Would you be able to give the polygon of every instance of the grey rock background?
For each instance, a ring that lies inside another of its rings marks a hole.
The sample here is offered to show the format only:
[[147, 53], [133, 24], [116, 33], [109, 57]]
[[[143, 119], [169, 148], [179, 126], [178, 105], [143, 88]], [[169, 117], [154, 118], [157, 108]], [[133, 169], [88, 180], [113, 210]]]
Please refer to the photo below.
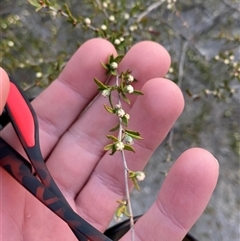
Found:
[[[173, 145], [174, 149], [171, 153], [172, 161], [176, 159], [181, 153], [190, 147], [197, 146], [208, 149], [220, 162], [220, 176], [217, 186], [209, 203], [204, 213], [192, 229], [190, 233], [197, 237], [201, 241], [240, 241], [240, 164], [239, 155], [236, 151], [237, 141], [239, 142], [239, 114], [240, 106], [239, 83], [232, 83], [239, 86], [233, 98], [227, 98], [225, 102], [218, 102], [209, 97], [195, 102], [185, 94], [186, 105], [182, 115], [174, 126]], [[160, 19], [165, 19], [165, 24], [170, 24], [175, 34], [171, 40], [162, 36], [160, 41], [170, 52], [174, 61], [178, 61], [182, 53], [185, 42], [189, 48], [195, 48], [204, 59], [208, 60], [217, 54], [220, 49], [229, 48], [223, 41], [216, 41], [206, 37], [210, 34], [214, 34], [222, 27], [228, 29], [228, 19], [231, 15], [231, 33], [239, 33], [239, 1], [216, 0], [196, 1], [181, 1], [184, 6], [180, 15], [187, 24], [188, 28], [175, 16], [156, 9], [152, 14], [153, 18]], [[18, 37], [19, 42], [23, 42], [30, 38], [40, 39], [44, 42], [35, 49], [29, 44], [28, 48], [33, 60], [41, 52], [45, 52], [44, 59], [54, 59], [61, 48], [70, 53], [74, 53], [77, 44], [68, 45], [76, 38], [81, 42], [91, 37], [91, 34], [82, 36], [80, 32], [72, 30], [68, 25], [64, 25], [60, 19], [53, 19], [56, 28], [57, 38], [52, 37], [47, 17], [42, 17], [38, 14], [22, 0], [16, 0], [13, 7], [12, 1], [6, 0], [1, 3], [0, 13], [4, 15], [12, 13], [19, 15], [24, 26], [24, 30]], [[134, 214], [142, 214], [149, 208], [154, 201], [164, 179], [163, 171], [167, 173], [174, 161], [166, 162], [168, 152], [166, 146], [167, 138], [163, 144], [156, 150], [145, 170], [147, 174], [145, 181], [141, 185], [142, 193], [133, 192]], [[184, 66], [183, 78], [181, 84], [182, 89], [188, 88], [197, 93], [202, 89], [207, 82], [211, 82], [217, 75], [221, 75], [226, 70], [216, 69], [216, 75], [207, 77], [196, 68], [194, 62], [187, 62]], [[27, 74], [19, 69], [12, 73], [27, 82], [35, 78], [35, 71], [30, 70]], [[28, 92], [30, 96], [36, 95], [40, 91], [38, 87]], [[82, 12], [82, 4], [76, 4], [75, 12]], [[238, 47], [235, 54], [238, 60], [240, 59]], [[164, 23], [159, 22], [159, 31]], [[72, 0], [68, 2], [76, 2]]]

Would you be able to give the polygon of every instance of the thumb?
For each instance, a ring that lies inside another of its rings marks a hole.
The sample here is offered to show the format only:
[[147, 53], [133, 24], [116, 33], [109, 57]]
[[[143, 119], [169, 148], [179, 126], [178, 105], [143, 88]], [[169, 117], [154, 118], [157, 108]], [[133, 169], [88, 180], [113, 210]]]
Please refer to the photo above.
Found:
[[4, 69], [0, 67], [0, 114], [1, 116], [4, 107], [6, 103], [8, 94], [9, 92], [10, 87], [10, 83], [8, 75]]

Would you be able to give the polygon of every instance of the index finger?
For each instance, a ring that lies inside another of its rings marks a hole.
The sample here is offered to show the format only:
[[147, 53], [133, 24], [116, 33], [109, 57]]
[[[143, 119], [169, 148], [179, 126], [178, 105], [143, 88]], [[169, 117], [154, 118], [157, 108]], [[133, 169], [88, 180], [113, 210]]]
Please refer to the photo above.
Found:
[[6, 103], [8, 94], [9, 92], [10, 87], [10, 83], [9, 78], [6, 72], [3, 68], [0, 67], [0, 114], [2, 114], [3, 109]]

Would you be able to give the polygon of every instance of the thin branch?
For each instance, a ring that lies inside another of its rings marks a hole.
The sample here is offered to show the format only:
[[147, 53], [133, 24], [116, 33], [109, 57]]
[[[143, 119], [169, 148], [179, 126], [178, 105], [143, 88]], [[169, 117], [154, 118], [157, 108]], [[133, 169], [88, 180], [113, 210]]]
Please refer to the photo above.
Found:
[[[128, 182], [128, 180], [129, 168], [128, 168], [125, 156], [125, 154], [124, 150], [121, 150], [122, 159], [124, 167], [124, 171], [125, 187], [125, 192], [128, 208], [129, 215], [130, 221], [131, 239], [131, 241], [134, 241], [135, 237], [134, 224], [133, 214], [131, 202], [130, 193]], [[124, 129], [123, 128], [122, 120], [119, 116], [119, 126], [118, 141], [121, 142], [122, 140], [122, 134]], [[121, 107], [122, 106], [121, 101], [121, 97], [119, 92], [118, 95], [118, 103]], [[119, 86], [119, 77], [117, 74], [116, 79], [116, 86]]]
[[156, 9], [166, 1], [167, 0], [160, 0], [160, 1], [153, 3], [147, 7], [147, 9], [140, 14], [138, 15], [137, 19], [137, 23], [141, 22], [141, 20], [151, 12]]

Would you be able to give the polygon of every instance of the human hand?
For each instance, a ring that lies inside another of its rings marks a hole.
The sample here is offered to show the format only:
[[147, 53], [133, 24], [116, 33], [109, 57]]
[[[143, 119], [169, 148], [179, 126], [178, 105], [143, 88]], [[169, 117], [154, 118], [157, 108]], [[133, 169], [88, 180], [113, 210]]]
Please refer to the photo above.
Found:
[[[83, 114], [84, 110], [97, 94], [96, 86], [93, 80], [94, 76], [101, 80], [105, 79], [105, 73], [100, 63], [107, 61], [108, 56], [116, 52], [110, 43], [102, 39], [92, 39], [81, 46], [71, 59], [57, 80], [52, 83], [49, 87], [34, 100], [33, 105], [39, 120], [41, 149], [47, 165], [53, 177], [66, 198], [75, 211], [81, 216], [102, 232], [106, 229], [118, 205], [116, 201], [123, 198], [125, 191], [120, 156], [116, 155], [112, 157], [102, 150], [107, 143], [106, 135], [110, 127], [115, 125], [111, 115], [106, 115], [103, 106], [106, 100], [100, 97], [96, 99]], [[137, 81], [135, 85], [136, 89], [142, 89], [144, 95], [140, 97], [132, 96], [129, 111], [131, 118], [129, 129], [139, 130], [145, 141], [136, 142], [135, 146], [136, 154], [126, 152], [130, 170], [139, 170], [143, 169], [151, 155], [163, 140], [183, 110], [184, 102], [182, 94], [178, 87], [172, 82], [163, 78], [170, 65], [170, 57], [164, 48], [154, 42], [142, 42], [132, 47], [120, 64], [120, 70], [130, 69]], [[158, 241], [180, 241], [200, 216], [207, 204], [216, 184], [218, 175], [218, 163], [210, 153], [200, 148], [194, 148], [183, 153], [174, 164], [165, 180], [156, 201], [149, 210], [135, 225], [136, 241], [154, 240]], [[4, 171], [0, 168], [0, 179], [2, 183], [0, 213], [2, 224], [2, 234], [3, 240], [14, 241], [18, 240], [69, 241], [77, 240], [67, 225], [38, 201]], [[9, 125], [2, 131], [1, 136], [14, 147], [21, 152], [20, 146], [12, 129]], [[131, 241], [129, 232], [120, 241]], [[6, 94], [2, 94], [4, 101]]]
[[7, 100], [7, 97], [9, 92], [10, 84], [7, 73], [0, 67], [0, 114], [1, 116], [4, 107]]

